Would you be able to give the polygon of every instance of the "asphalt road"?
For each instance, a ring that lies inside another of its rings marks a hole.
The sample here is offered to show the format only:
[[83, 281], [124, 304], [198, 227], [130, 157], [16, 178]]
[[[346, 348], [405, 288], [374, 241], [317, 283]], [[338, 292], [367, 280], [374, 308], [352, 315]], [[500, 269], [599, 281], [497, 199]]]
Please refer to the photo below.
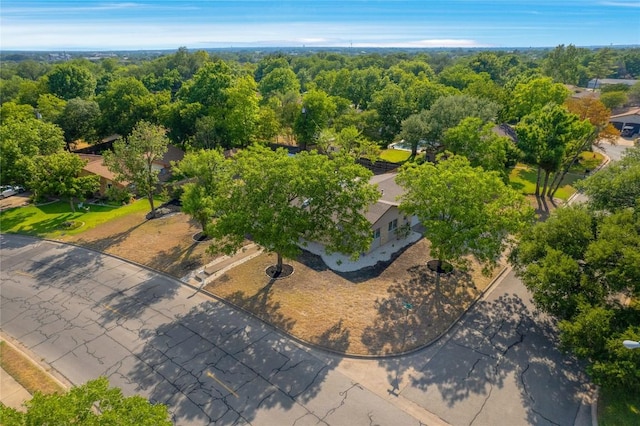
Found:
[[[230, 424], [283, 425], [327, 424], [332, 425], [419, 425], [419, 419], [337, 371], [339, 361], [321, 356], [300, 346], [262, 323], [219, 302], [213, 301], [172, 279], [102, 254], [80, 248], [3, 234], [0, 238], [0, 269], [1, 289], [0, 322], [2, 331], [16, 339], [76, 385], [103, 374], [127, 394], [140, 393], [151, 400], [168, 404], [177, 425]], [[417, 417], [428, 418], [428, 413], [419, 413]]]
[[221, 303], [202, 296], [177, 281], [114, 258], [80, 248], [4, 234], [0, 238], [1, 295], [0, 320], [2, 331], [18, 340], [76, 385], [103, 374], [128, 394], [139, 393], [153, 400], [168, 404], [177, 425], [228, 424], [279, 425], [323, 424], [338, 425], [391, 425], [448, 424], [459, 425], [590, 424], [588, 398], [591, 390], [577, 363], [556, 350], [554, 329], [547, 319], [534, 313], [522, 284], [510, 275], [437, 343], [412, 355], [384, 360], [349, 360], [300, 346], [269, 327]]

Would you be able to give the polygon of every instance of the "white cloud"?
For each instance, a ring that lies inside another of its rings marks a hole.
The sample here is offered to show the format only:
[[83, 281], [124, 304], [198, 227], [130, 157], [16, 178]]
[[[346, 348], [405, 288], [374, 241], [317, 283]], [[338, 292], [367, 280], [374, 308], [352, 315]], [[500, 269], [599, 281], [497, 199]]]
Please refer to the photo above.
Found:
[[606, 1], [600, 2], [600, 4], [606, 6], [623, 7], [636, 8], [640, 8], [640, 2], [636, 0], [632, 0], [634, 1]]

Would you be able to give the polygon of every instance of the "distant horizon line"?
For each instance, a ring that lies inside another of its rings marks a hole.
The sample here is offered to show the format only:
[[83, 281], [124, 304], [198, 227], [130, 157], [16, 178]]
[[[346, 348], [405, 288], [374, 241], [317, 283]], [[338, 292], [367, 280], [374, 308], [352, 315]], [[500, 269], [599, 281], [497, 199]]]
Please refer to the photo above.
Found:
[[439, 47], [435, 46], [424, 47], [416, 46], [336, 46], [328, 45], [324, 46], [320, 45], [301, 46], [285, 45], [278, 46], [252, 45], [197, 47], [180, 46], [173, 48], [141, 48], [137, 49], [125, 48], [106, 48], [102, 47], [94, 48], [62, 48], [56, 49], [18, 48], [6, 49], [0, 48], [0, 54], [9, 53], [20, 53], [24, 52], [35, 53], [67, 52], [72, 53], [97, 52], [155, 52], [176, 51], [182, 48], [189, 50], [231, 50], [264, 49], [269, 50], [286, 49], [309, 50], [335, 49], [382, 50], [515, 50], [528, 50], [551, 49], [555, 48], [561, 45], [567, 46], [572, 45], [578, 48], [639, 48], [640, 44], [622, 44], [582, 45], [564, 44], [563, 43], [553, 46], [443, 46]]

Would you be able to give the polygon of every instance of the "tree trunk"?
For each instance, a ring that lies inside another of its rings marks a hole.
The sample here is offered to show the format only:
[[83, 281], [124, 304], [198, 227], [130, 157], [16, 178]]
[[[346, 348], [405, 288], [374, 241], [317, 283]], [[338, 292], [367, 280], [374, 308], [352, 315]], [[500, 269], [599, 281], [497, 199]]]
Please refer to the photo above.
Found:
[[154, 218], [156, 217], [155, 208], [154, 203], [153, 194], [149, 194], [147, 197], [148, 200], [150, 205], [151, 213], [151, 217]]
[[435, 286], [434, 299], [436, 311], [438, 314], [442, 314], [440, 285], [441, 275], [440, 271], [442, 270], [442, 260], [438, 259], [437, 263], [436, 274]]
[[547, 191], [548, 181], [550, 173], [550, 171], [546, 170], [545, 171], [544, 184], [543, 182], [541, 197], [543, 197], [546, 195]]
[[69, 201], [71, 210], [74, 214], [76, 212], [74, 204], [74, 200], [73, 197], [69, 197]]
[[282, 272], [283, 266], [283, 260], [282, 256], [280, 252], [276, 252], [277, 256], [276, 272], [276, 276], [280, 274]]
[[539, 165], [537, 171], [536, 185], [535, 192], [535, 196], [538, 197], [540, 196], [540, 180], [541, 168]]

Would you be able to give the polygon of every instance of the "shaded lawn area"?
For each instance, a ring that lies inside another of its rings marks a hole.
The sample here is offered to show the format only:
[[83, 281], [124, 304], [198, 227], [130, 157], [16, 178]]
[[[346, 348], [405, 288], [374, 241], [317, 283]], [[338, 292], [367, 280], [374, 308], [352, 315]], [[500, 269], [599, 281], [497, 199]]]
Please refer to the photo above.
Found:
[[609, 389], [601, 388], [598, 404], [598, 423], [602, 426], [634, 426], [640, 424], [640, 395]]
[[406, 161], [410, 158], [411, 152], [409, 151], [394, 149], [386, 149], [381, 151], [380, 156], [381, 159], [392, 163], [402, 163]]
[[[578, 161], [570, 168], [568, 173], [564, 177], [562, 184], [556, 193], [554, 197], [565, 201], [577, 191], [572, 185], [577, 181], [585, 178], [587, 173], [594, 170], [603, 162], [604, 158], [603, 154], [586, 151], [580, 154]], [[515, 189], [526, 195], [534, 195], [537, 175], [537, 168], [519, 163], [518, 163], [509, 176], [510, 185]], [[548, 180], [552, 181], [554, 176], [552, 174]], [[542, 185], [544, 177], [542, 175], [540, 184]]]
[[0, 212], [1, 231], [8, 233], [17, 233], [45, 238], [55, 238], [65, 235], [76, 235], [117, 218], [141, 211], [149, 212], [149, 201], [141, 199], [131, 204], [123, 206], [84, 204], [84, 208], [77, 209], [73, 213], [67, 201], [59, 201], [38, 205], [31, 204], [27, 206], [10, 209]]
[[[490, 283], [492, 278], [481, 274], [478, 266], [467, 272], [457, 270], [441, 279], [441, 292], [435, 292], [435, 274], [425, 266], [429, 256], [429, 243], [424, 238], [400, 253], [393, 262], [351, 273], [337, 273], [327, 268], [319, 257], [306, 252], [295, 260], [285, 260], [295, 268], [292, 275], [280, 280], [269, 280], [264, 270], [275, 262], [275, 254], [263, 254], [234, 268], [207, 284], [206, 290], [251, 312], [265, 321], [301, 339], [341, 353], [364, 355], [380, 355], [404, 352], [425, 345], [438, 337], [452, 325]], [[494, 272], [494, 276], [503, 268], [499, 267]]]

